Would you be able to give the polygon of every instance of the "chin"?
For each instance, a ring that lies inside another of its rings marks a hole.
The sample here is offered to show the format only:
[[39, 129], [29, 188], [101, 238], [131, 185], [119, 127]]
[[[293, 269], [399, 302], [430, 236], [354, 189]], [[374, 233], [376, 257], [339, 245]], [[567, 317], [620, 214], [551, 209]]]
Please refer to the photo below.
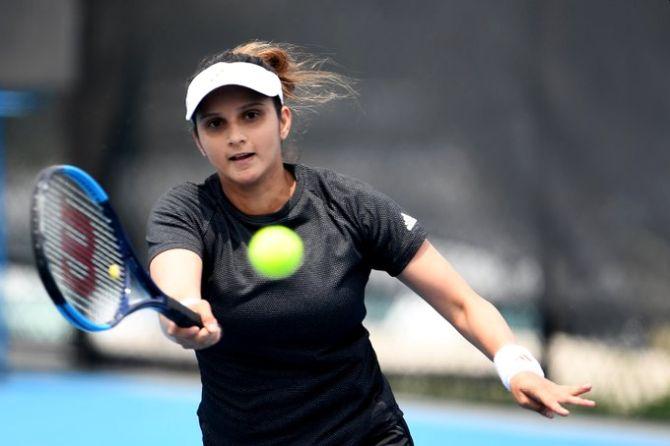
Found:
[[239, 171], [226, 172], [225, 177], [227, 180], [235, 184], [243, 186], [252, 186], [260, 182], [262, 178], [263, 174], [259, 169], [252, 168]]

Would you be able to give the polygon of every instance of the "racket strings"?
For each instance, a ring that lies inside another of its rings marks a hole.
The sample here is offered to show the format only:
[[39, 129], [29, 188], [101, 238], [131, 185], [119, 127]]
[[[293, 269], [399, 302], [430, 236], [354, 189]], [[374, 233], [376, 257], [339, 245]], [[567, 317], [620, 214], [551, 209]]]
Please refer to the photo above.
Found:
[[[53, 257], [49, 260], [58, 260], [53, 264], [61, 264], [65, 261], [69, 262], [69, 266], [72, 272], [80, 279], [86, 278], [90, 271], [75, 258], [62, 255], [59, 251], [57, 247], [51, 246]], [[96, 279], [100, 281], [99, 286], [106, 286], [110, 289], [116, 291], [118, 286], [118, 282], [110, 278], [108, 274], [101, 274], [101, 271], [108, 270], [109, 263], [103, 263], [93, 257], [92, 262], [97, 268], [93, 268], [93, 271], [96, 276]], [[53, 270], [57, 272], [61, 270]]]
[[[88, 241], [86, 237], [82, 235], [80, 231], [77, 231], [70, 226], [63, 224], [62, 220], [53, 220], [50, 224], [43, 229], [43, 232], [48, 232], [54, 235], [60, 235], [65, 234], [79, 240], [82, 251], [88, 247]], [[113, 242], [100, 232], [100, 228], [93, 225], [96, 238], [96, 246], [103, 248], [97, 254], [102, 257], [106, 256], [110, 260], [118, 263], [123, 262], [116, 247], [111, 243]], [[45, 206], [57, 215], [60, 214], [60, 207], [52, 208], [52, 205]], [[71, 249], [76, 250], [74, 244]], [[68, 201], [69, 206], [74, 204]], [[76, 205], [72, 206], [77, 209]]]
[[83, 194], [80, 190], [76, 189], [65, 180], [59, 178], [55, 181], [57, 185], [65, 188], [60, 191], [70, 199], [70, 203], [79, 211], [90, 220], [90, 223], [100, 231], [98, 234], [109, 249], [118, 252], [117, 240], [114, 232], [111, 226], [111, 222], [104, 214], [102, 207], [90, 199], [87, 195]]
[[70, 303], [85, 313], [92, 320], [98, 322], [107, 322], [111, 320], [115, 314], [116, 310], [119, 306], [121, 290], [114, 284], [107, 283], [103, 284], [101, 280], [104, 276], [96, 272], [96, 287], [89, 290], [87, 289], [82, 289], [80, 282], [82, 276], [78, 277], [70, 271], [69, 273], [65, 272], [61, 266], [64, 262], [73, 263], [73, 259], [66, 256], [46, 255], [51, 264], [51, 271], [52, 275], [58, 284], [65, 299]]
[[[108, 296], [104, 305], [100, 305], [102, 302], [102, 298], [97, 306], [91, 306], [90, 301], [86, 296], [83, 296], [78, 293], [72, 288], [65, 288], [63, 290], [67, 301], [82, 313], [89, 319], [98, 322], [109, 322], [110, 311], [115, 311], [118, 306], [118, 299], [111, 296]], [[53, 276], [63, 282], [69, 282], [69, 279], [57, 273]]]
[[108, 322], [113, 318], [119, 306], [121, 289], [115, 284], [105, 283], [103, 285], [104, 275], [96, 271], [96, 287], [92, 290], [88, 291], [84, 294], [80, 292], [81, 286], [77, 280], [81, 280], [72, 274], [65, 273], [60, 265], [67, 261], [71, 266], [75, 261], [72, 257], [65, 255], [57, 256], [55, 248], [51, 253], [47, 252], [47, 258], [51, 264], [50, 269], [52, 275], [58, 284], [62, 292], [64, 298], [93, 321], [100, 322]]
[[[46, 255], [49, 261], [52, 275], [58, 284], [65, 299], [86, 314], [92, 320], [98, 322], [108, 322], [113, 318], [119, 306], [122, 289], [118, 284], [109, 282], [99, 268], [77, 268], [77, 259], [65, 253], [59, 253], [57, 246], [52, 248]], [[94, 284], [94, 286], [82, 287], [82, 281]], [[94, 277], [89, 276], [93, 271]]]
[[[125, 272], [122, 252], [111, 221], [105, 214], [103, 208], [94, 201], [73, 182], [65, 177], [54, 175], [42, 190], [41, 205], [37, 211], [44, 242], [43, 250], [49, 264], [49, 269], [66, 301], [74, 307], [87, 318], [96, 323], [108, 323], [114, 320], [124, 295]], [[116, 273], [111, 272], [114, 266]]]
[[[123, 261], [117, 256], [111, 255], [108, 253], [99, 252], [92, 259], [94, 263], [99, 263], [98, 266], [102, 267], [106, 265], [108, 266], [115, 263], [117, 264]], [[74, 245], [68, 245], [68, 249], [77, 256], [74, 260], [76, 266], [80, 268], [85, 268], [76, 258], [82, 257], [87, 254], [87, 251]], [[54, 240], [58, 240], [61, 235], [62, 234], [52, 229], [47, 229], [42, 233], [48, 235], [47, 240], [51, 241]], [[54, 247], [59, 250], [61, 249], [61, 245], [59, 244]]]

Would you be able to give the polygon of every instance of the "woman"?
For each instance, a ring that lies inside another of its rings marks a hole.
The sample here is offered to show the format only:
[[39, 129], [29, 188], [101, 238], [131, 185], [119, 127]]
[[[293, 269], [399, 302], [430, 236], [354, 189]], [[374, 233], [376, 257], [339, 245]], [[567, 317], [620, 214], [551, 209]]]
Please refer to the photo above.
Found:
[[[198, 412], [205, 445], [413, 445], [404, 417], [382, 373], [362, 322], [365, 315], [363, 293], [371, 268], [385, 270], [412, 288], [494, 362], [505, 384], [519, 404], [549, 417], [568, 414], [562, 403], [593, 407], [594, 403], [578, 396], [590, 390], [590, 386], [563, 387], [543, 378], [541, 367], [525, 348], [515, 345], [513, 334], [495, 307], [476, 294], [430, 244], [421, 225], [390, 199], [357, 180], [327, 170], [282, 162], [282, 143], [290, 134], [293, 114], [286, 102], [311, 105], [353, 92], [342, 76], [318, 70], [318, 64], [295, 60], [290, 47], [253, 41], [204, 61], [187, 89], [186, 106], [195, 145], [217, 171], [201, 184], [186, 183], [171, 190], [158, 201], [149, 220], [148, 236], [151, 276], [162, 289], [201, 314], [205, 327], [180, 328], [164, 318], [160, 321], [168, 337], [185, 348], [196, 350], [204, 389]], [[257, 276], [247, 263], [246, 247], [255, 230], [270, 224], [282, 224], [295, 230], [305, 241], [305, 259], [301, 268], [290, 278], [274, 281]]]

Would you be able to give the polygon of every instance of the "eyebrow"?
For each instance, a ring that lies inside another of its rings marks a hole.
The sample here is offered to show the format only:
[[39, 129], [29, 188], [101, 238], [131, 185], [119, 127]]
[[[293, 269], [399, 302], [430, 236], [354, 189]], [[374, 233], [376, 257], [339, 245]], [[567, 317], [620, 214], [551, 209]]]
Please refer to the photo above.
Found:
[[[251, 107], [258, 106], [263, 106], [264, 104], [263, 102], [259, 101], [255, 101], [253, 102], [247, 103], [241, 106], [236, 109], [238, 112]], [[199, 114], [197, 119], [200, 120], [208, 118], [209, 117], [216, 116], [220, 115], [216, 112], [211, 112], [207, 113], [203, 113]]]

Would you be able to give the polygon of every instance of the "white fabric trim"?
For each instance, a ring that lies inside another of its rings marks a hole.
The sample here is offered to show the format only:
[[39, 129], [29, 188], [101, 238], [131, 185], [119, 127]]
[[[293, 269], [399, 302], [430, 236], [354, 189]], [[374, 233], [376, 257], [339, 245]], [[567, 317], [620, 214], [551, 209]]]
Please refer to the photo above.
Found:
[[186, 111], [185, 120], [190, 120], [197, 107], [204, 98], [215, 89], [229, 85], [235, 85], [245, 87], [267, 96], [272, 97], [278, 96], [283, 105], [283, 98], [281, 81], [276, 74], [258, 65], [247, 62], [219, 62], [207, 68], [198, 74], [191, 82], [188, 87], [186, 97]]

